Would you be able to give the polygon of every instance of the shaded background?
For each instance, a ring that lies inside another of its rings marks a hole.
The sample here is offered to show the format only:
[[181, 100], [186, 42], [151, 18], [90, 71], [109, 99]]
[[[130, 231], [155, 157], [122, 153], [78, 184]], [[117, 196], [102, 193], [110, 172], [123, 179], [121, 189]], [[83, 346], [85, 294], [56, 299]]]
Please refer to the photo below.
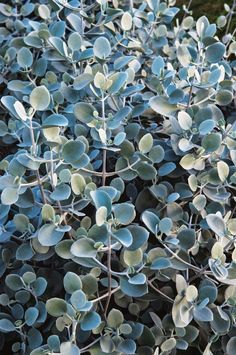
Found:
[[[227, 14], [224, 8], [224, 4], [226, 3], [227, 4], [231, 7], [233, 3], [233, 0], [192, 0], [192, 4], [191, 5], [190, 10], [193, 11], [193, 16], [194, 18], [198, 18], [203, 15], [207, 16], [210, 22], [215, 22], [218, 16]], [[182, 4], [188, 6], [189, 1], [187, 0], [177, 0], [175, 6], [182, 8]], [[236, 13], [233, 17], [230, 28], [232, 32], [236, 26]], [[221, 32], [224, 33], [225, 29], [224, 27]], [[183, 14], [183, 11], [181, 11], [181, 14]]]

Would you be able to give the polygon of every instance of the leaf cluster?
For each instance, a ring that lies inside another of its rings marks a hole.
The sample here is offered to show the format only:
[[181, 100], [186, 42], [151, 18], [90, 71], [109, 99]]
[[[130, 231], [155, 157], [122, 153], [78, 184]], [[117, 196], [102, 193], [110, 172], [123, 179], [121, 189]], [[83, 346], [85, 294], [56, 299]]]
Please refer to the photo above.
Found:
[[236, 179], [236, 132], [234, 104], [236, 63], [235, 56], [236, 50], [235, 33], [221, 34], [234, 10], [226, 6], [227, 16], [222, 16], [212, 25], [204, 15], [195, 21], [187, 7], [183, 19], [179, 20], [175, 0], [91, 1], [32, 0], [27, 2], [11, 0], [8, 4], [0, 3], [0, 64], [1, 68], [0, 145], [10, 149], [0, 162], [0, 274], [2, 281], [0, 285], [0, 352], [6, 354], [52, 355], [107, 354], [164, 355], [195, 351], [207, 355], [236, 354], [236, 251], [235, 246], [236, 228], [235, 201]]

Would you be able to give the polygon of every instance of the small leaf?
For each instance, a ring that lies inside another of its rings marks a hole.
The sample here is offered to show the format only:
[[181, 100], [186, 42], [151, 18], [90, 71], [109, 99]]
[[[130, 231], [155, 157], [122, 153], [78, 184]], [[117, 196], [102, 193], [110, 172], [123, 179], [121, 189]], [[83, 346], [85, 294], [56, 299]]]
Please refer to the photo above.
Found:
[[158, 228], [159, 224], [159, 219], [156, 214], [153, 213], [153, 212], [146, 210], [148, 211], [143, 212], [142, 216], [142, 220], [147, 227], [155, 236], [158, 231], [160, 229]]
[[193, 154], [189, 154], [185, 155], [182, 159], [181, 157], [180, 164], [185, 170], [190, 170], [194, 168], [195, 162], [196, 160]]
[[182, 275], [178, 274], [176, 276], [176, 288], [179, 295], [180, 293], [180, 296], [183, 292], [184, 291], [187, 289], [187, 283], [185, 279]]
[[159, 223], [159, 229], [161, 233], [165, 233], [167, 235], [169, 234], [172, 228], [173, 224], [171, 219], [167, 217], [166, 217], [162, 219], [161, 219]]
[[62, 240], [62, 241], [58, 243], [55, 247], [55, 251], [61, 258], [66, 259], [71, 259], [73, 256], [70, 251], [71, 247], [73, 243], [73, 241], [71, 240]]
[[162, 146], [160, 145], [155, 145], [157, 146], [153, 146], [149, 153], [149, 157], [153, 162], [154, 163], [161, 163], [159, 162], [163, 161], [165, 154], [165, 152]]
[[152, 73], [158, 76], [160, 76], [161, 72], [164, 68], [165, 63], [164, 62], [163, 58], [160, 56], [159, 56], [155, 58], [152, 64], [151, 70], [152, 68]]
[[109, 327], [114, 328], [116, 329], [120, 327], [120, 326], [124, 321], [124, 317], [121, 311], [118, 310], [113, 308], [109, 313], [107, 319], [107, 323]]
[[75, 90], [80, 90], [84, 88], [90, 84], [93, 80], [93, 76], [91, 74], [87, 73], [82, 73], [84, 74], [81, 74], [77, 77], [75, 78], [73, 86]]
[[211, 132], [215, 126], [215, 121], [212, 119], [208, 119], [201, 122], [201, 124], [199, 126], [199, 132], [201, 135], [205, 135]]
[[96, 212], [96, 224], [99, 226], [101, 226], [106, 222], [107, 218], [107, 208], [105, 206], [101, 206]]
[[42, 126], [46, 128], [49, 127], [64, 127], [68, 125], [68, 121], [66, 117], [60, 114], [53, 114], [47, 117], [47, 118], [43, 120]]
[[46, 5], [42, 4], [40, 6], [39, 4], [38, 10], [39, 16], [43, 19], [45, 20], [50, 18], [50, 11], [48, 7]]
[[28, 230], [29, 225], [29, 221], [28, 217], [23, 214], [16, 214], [13, 219], [13, 221], [15, 225], [17, 230], [23, 233], [24, 232]]
[[95, 87], [100, 88], [98, 89], [103, 89], [103, 90], [105, 89], [106, 79], [103, 73], [99, 72], [97, 72], [94, 78], [94, 83]]
[[178, 233], [177, 237], [179, 240], [179, 244], [182, 249], [186, 250], [186, 251], [190, 249], [194, 246], [196, 237], [195, 232], [193, 229], [189, 229], [187, 228], [185, 229], [184, 229]]
[[188, 49], [185, 45], [179, 45], [177, 48], [177, 57], [180, 63], [183, 67], [188, 67], [191, 61], [191, 57], [190, 53]]
[[206, 216], [206, 220], [208, 225], [212, 231], [216, 234], [221, 237], [225, 237], [226, 233], [226, 228], [224, 220], [221, 215], [217, 214], [209, 214]]
[[161, 344], [161, 350], [164, 352], [169, 352], [175, 348], [176, 344], [176, 339], [174, 338], [170, 338], [166, 340]]
[[84, 152], [85, 150], [85, 145], [80, 141], [74, 141], [72, 140], [65, 143], [62, 150], [62, 155], [64, 160], [69, 163], [73, 163], [77, 161]]
[[30, 307], [26, 310], [25, 315], [25, 321], [28, 326], [32, 326], [36, 321], [38, 317], [39, 313], [39, 310], [35, 307]]
[[203, 210], [205, 208], [207, 200], [205, 196], [206, 195], [199, 194], [201, 195], [197, 195], [193, 200], [193, 204], [195, 208], [199, 211]]
[[112, 74], [109, 78], [112, 82], [111, 86], [107, 90], [109, 94], [114, 94], [118, 93], [125, 84], [128, 78], [128, 76], [127, 72], [117, 72], [119, 73]]
[[75, 32], [74, 32], [70, 34], [68, 38], [68, 44], [69, 48], [73, 50], [74, 51], [76, 51], [80, 49], [82, 44], [82, 39], [79, 33]]
[[24, 261], [29, 260], [33, 257], [34, 254], [32, 249], [30, 245], [31, 244], [23, 243], [25, 244], [21, 244], [17, 249], [16, 254], [16, 259]]
[[16, 111], [20, 118], [24, 121], [28, 120], [27, 119], [27, 115], [24, 107], [21, 102], [17, 101], [14, 104], [15, 111]]
[[121, 26], [124, 31], [128, 31], [132, 28], [132, 24], [133, 22], [131, 14], [128, 12], [124, 12], [123, 16], [122, 14], [121, 22]]
[[114, 145], [119, 146], [122, 144], [126, 137], [126, 133], [124, 132], [119, 132], [114, 138], [114, 142], [113, 140]]
[[84, 331], [88, 331], [94, 329], [100, 325], [101, 321], [101, 319], [97, 312], [90, 312], [86, 314], [81, 323], [81, 329]]
[[82, 282], [79, 276], [73, 272], [68, 271], [64, 277], [63, 281], [64, 287], [67, 293], [71, 294], [75, 291], [80, 290], [82, 287]]
[[150, 106], [154, 111], [161, 115], [169, 117], [169, 116], [173, 116], [174, 114], [177, 110], [177, 106], [168, 102], [168, 98], [167, 98], [164, 96], [154, 96], [149, 100]]
[[[80, 350], [77, 345], [73, 343], [68, 341], [69, 342], [62, 342], [60, 346], [60, 355], [80, 355]], [[37, 355], [36, 353], [35, 355]]]
[[119, 343], [117, 351], [118, 349], [121, 352], [125, 354], [134, 354], [136, 351], [136, 344], [134, 340], [132, 339], [126, 339], [124, 340], [120, 343]]
[[209, 322], [213, 321], [213, 314], [211, 310], [209, 308], [205, 307], [201, 309], [200, 309], [197, 307], [195, 307], [193, 311], [194, 318], [196, 321], [205, 322]]
[[24, 286], [23, 282], [20, 276], [16, 274], [8, 274], [5, 280], [6, 285], [12, 290], [15, 291], [17, 291], [23, 288]]
[[192, 125], [192, 119], [189, 114], [184, 111], [180, 111], [178, 114], [178, 121], [180, 125], [183, 130], [190, 130]]
[[29, 101], [31, 105], [35, 110], [39, 111], [43, 111], [47, 109], [50, 103], [50, 94], [47, 88], [44, 85], [34, 88], [30, 95]]
[[28, 48], [24, 47], [21, 47], [17, 54], [17, 59], [18, 65], [22, 68], [28, 68], [32, 66], [33, 62], [33, 57], [31, 52]]
[[96, 110], [95, 109], [92, 105], [84, 102], [80, 102], [74, 105], [74, 114], [77, 119], [82, 122], [88, 124], [86, 123], [90, 123], [94, 118], [94, 115], [93, 115]]
[[0, 331], [4, 333], [9, 333], [7, 332], [15, 331], [16, 329], [14, 325], [10, 320], [6, 319], [0, 319]]
[[71, 296], [70, 301], [74, 308], [78, 311], [80, 311], [85, 305], [87, 301], [85, 293], [81, 290], [77, 290], [73, 292]]
[[42, 210], [41, 212], [43, 221], [52, 221], [50, 222], [54, 221], [55, 217], [55, 212], [52, 206], [47, 204], [45, 204], [44, 206], [43, 204]]
[[226, 180], [229, 174], [229, 168], [228, 164], [223, 161], [219, 161], [217, 164], [217, 171], [220, 179], [223, 183]]
[[111, 199], [107, 192], [101, 190], [97, 190], [95, 191], [91, 191], [90, 194], [95, 205], [96, 209], [101, 208], [99, 207], [105, 206], [107, 210], [107, 215], [109, 216], [111, 212], [112, 205], [111, 203]]
[[215, 98], [218, 105], [225, 106], [230, 104], [234, 97], [232, 92], [229, 90], [219, 90], [217, 93]]
[[159, 257], [155, 259], [152, 263], [150, 267], [151, 270], [163, 270], [168, 268], [172, 265], [169, 259], [167, 258], [161, 257]]
[[86, 186], [86, 182], [83, 176], [77, 173], [75, 174], [73, 174], [71, 178], [71, 184], [72, 190], [76, 195], [80, 195], [84, 190]]
[[19, 196], [17, 188], [7, 187], [3, 189], [1, 196], [1, 201], [3, 205], [11, 205], [18, 201]]
[[139, 150], [144, 154], [150, 152], [151, 148], [152, 150], [153, 142], [153, 138], [151, 134], [149, 133], [146, 134], [140, 139], [139, 144]]
[[222, 244], [220, 242], [216, 242], [213, 246], [211, 250], [211, 255], [213, 259], [218, 260], [216, 259], [221, 259], [224, 253], [224, 250]]
[[133, 284], [129, 283], [127, 278], [125, 277], [120, 277], [120, 283], [121, 291], [126, 295], [132, 297], [140, 297], [146, 294], [147, 294], [148, 290], [147, 283], [140, 285]]
[[71, 252], [74, 256], [84, 258], [92, 258], [96, 257], [97, 251], [94, 247], [94, 242], [92, 239], [86, 238], [81, 238], [72, 244], [71, 248]]
[[135, 209], [133, 205], [129, 203], [120, 203], [122, 204], [117, 204], [113, 205], [113, 210], [115, 218], [119, 223], [123, 225], [127, 225], [131, 223], [134, 219], [136, 215]]
[[124, 251], [124, 260], [126, 264], [127, 265], [131, 267], [134, 266], [139, 265], [141, 262], [143, 257], [143, 253], [141, 249], [141, 248], [138, 249], [133, 251], [127, 250]]
[[197, 288], [193, 285], [191, 285], [187, 287], [186, 291], [185, 296], [188, 302], [194, 302], [198, 296], [198, 292]]
[[120, 228], [119, 230], [115, 231], [113, 231], [112, 236], [123, 245], [126, 247], [130, 247], [133, 242], [133, 237], [129, 229], [125, 228]]
[[49, 314], [54, 317], [59, 317], [64, 315], [67, 311], [67, 304], [65, 301], [65, 300], [58, 298], [52, 298], [48, 300], [47, 299], [46, 305], [46, 309]]
[[111, 49], [109, 41], [104, 37], [98, 37], [95, 41], [93, 48], [94, 52], [94, 55], [100, 59], [105, 59], [110, 55], [111, 51]]
[[222, 58], [225, 52], [225, 45], [219, 42], [212, 44], [211, 45], [207, 47], [205, 55], [207, 61], [208, 61], [211, 63], [218, 63]]
[[172, 162], [166, 162], [168, 163], [164, 163], [159, 169], [158, 172], [159, 176], [164, 176], [168, 175], [176, 169], [176, 164]]
[[60, 242], [64, 235], [64, 233], [65, 232], [56, 230], [57, 226], [53, 224], [44, 224], [39, 230], [38, 235], [38, 239], [41, 245], [44, 246], [53, 246]]

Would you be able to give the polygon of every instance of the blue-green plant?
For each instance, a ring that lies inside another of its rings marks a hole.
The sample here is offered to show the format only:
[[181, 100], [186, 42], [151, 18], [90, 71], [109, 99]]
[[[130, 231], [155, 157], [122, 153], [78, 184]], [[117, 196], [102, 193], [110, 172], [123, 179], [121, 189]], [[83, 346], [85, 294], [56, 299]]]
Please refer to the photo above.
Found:
[[0, 164], [0, 188], [1, 194], [0, 217], [1, 267], [0, 306], [0, 353], [42, 355], [51, 354], [78, 355], [83, 353], [93, 355], [114, 354], [163, 355], [194, 351], [205, 355], [222, 354], [234, 355], [236, 351], [236, 254], [235, 247], [236, 225], [235, 203], [236, 177], [235, 79], [236, 65], [235, 55], [236, 51], [235, 32], [229, 34], [230, 24], [235, 8], [225, 7], [227, 14], [219, 17], [216, 24], [210, 24], [205, 16], [196, 20], [191, 16], [190, 7], [184, 6], [184, 16], [179, 19], [175, 0], [91, 1], [78, 0], [12, 1], [0, 4], [0, 36], [1, 96], [0, 145], [5, 149]]

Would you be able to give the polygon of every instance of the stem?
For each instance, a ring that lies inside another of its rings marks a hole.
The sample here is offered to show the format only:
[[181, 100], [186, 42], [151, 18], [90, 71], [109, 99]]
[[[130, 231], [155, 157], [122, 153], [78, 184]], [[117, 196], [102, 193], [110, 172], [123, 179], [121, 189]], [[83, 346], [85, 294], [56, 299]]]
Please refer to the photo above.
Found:
[[[106, 320], [106, 317], [110, 301], [112, 293], [112, 282], [111, 263], [111, 253], [112, 249], [111, 244], [111, 234], [109, 233], [108, 239], [108, 243], [107, 248], [108, 246], [107, 257], [107, 267], [108, 287], [108, 292], [107, 299], [104, 311], [104, 316]], [[104, 147], [103, 150], [103, 159], [102, 178], [102, 186], [106, 186], [106, 175], [107, 177], [106, 170], [106, 162], [107, 156], [106, 147]], [[105, 107], [105, 100], [103, 90], [102, 93], [102, 97], [101, 101], [102, 107], [102, 111], [103, 129], [106, 133], [106, 126]]]
[[[105, 186], [106, 182], [106, 158], [107, 154], [106, 152], [106, 148], [103, 148], [103, 160], [102, 177], [102, 185]], [[103, 125], [103, 129], [106, 133], [106, 127], [105, 110], [105, 103], [104, 94], [102, 91], [102, 101], [101, 99], [102, 107], [102, 115]]]
[[168, 251], [172, 254], [172, 256], [186, 265], [193, 270], [199, 272], [201, 272], [201, 269], [189, 263], [180, 257], [174, 252], [166, 245], [161, 241], [159, 239], [159, 241], [167, 250]]
[[193, 76], [192, 81], [190, 86], [189, 95], [188, 101], [186, 109], [186, 112], [189, 108], [191, 103], [192, 93], [193, 93], [194, 79], [195, 76]]
[[36, 174], [37, 178], [37, 182], [39, 186], [42, 197], [43, 203], [46, 204], [47, 204], [47, 202], [46, 198], [42, 184], [40, 177], [39, 171], [37, 169]]
[[[53, 191], [55, 188], [55, 187], [53, 179], [54, 168], [53, 165], [53, 160], [52, 149], [50, 152], [50, 159], [51, 157], [50, 163], [51, 167], [50, 172], [51, 180], [51, 184]], [[56, 201], [57, 204], [61, 215], [63, 214], [63, 212], [61, 204], [59, 201]]]
[[233, 15], [234, 11], [234, 9], [236, 6], [236, 0], [234, 0], [233, 5], [232, 3], [232, 8], [231, 8], [229, 17], [225, 33], [225, 35], [227, 35], [229, 31]]
[[[32, 182], [20, 184], [21, 187], [33, 187], [38, 185], [38, 179], [33, 181]], [[41, 180], [40, 178], [40, 183], [45, 182], [49, 179], [48, 176], [43, 177]]]
[[102, 179], [102, 185], [105, 186], [106, 184], [106, 160], [107, 154], [106, 149], [103, 149], [103, 164]]
[[[104, 294], [105, 295], [100, 296], [97, 298], [93, 300], [90, 301], [94, 303], [95, 303], [105, 298], [107, 298], [108, 294], [108, 292]], [[120, 291], [120, 286], [118, 286], [118, 287], [112, 290], [111, 289], [111, 294], [113, 294], [117, 292], [119, 289]]]
[[108, 241], [108, 245], [107, 262], [107, 266], [108, 286], [108, 292], [106, 306], [105, 304], [104, 317], [106, 318], [107, 313], [111, 297], [112, 293], [112, 289], [111, 287], [112, 281], [111, 264], [111, 236], [109, 232]]
[[[111, 270], [111, 274], [118, 277], [119, 276], [123, 276], [123, 275], [127, 276], [127, 271], [125, 272], [119, 272], [113, 271], [111, 268], [110, 272]], [[101, 268], [103, 270], [107, 272], [108, 272], [108, 268], [101, 263], [98, 259], [94, 258], [93, 259]], [[107, 250], [108, 252], [108, 247]], [[112, 248], [112, 245], [111, 246]]]
[[215, 93], [214, 93], [209, 96], [205, 98], [200, 101], [190, 105], [189, 107], [195, 106], [196, 105], [200, 105], [205, 102], [209, 100], [214, 96], [215, 96]]
[[[111, 177], [127, 171], [131, 169], [132, 169], [133, 166], [137, 164], [140, 159], [137, 159], [135, 162], [130, 165], [129, 165], [125, 168], [121, 169], [117, 171], [110, 172], [106, 172], [106, 177]], [[101, 177], [103, 176], [103, 172], [98, 172], [84, 168], [82, 168], [77, 170], [74, 172], [79, 172], [80, 170], [86, 173], [87, 173], [91, 174], [95, 176], [99, 176]]]
[[83, 353], [87, 351], [87, 350], [99, 341], [100, 341], [101, 337], [98, 338], [83, 348], [79, 350], [81, 351], [79, 352]]
[[32, 154], [35, 158], [36, 156], [37, 150], [37, 146], [35, 140], [34, 134], [33, 121], [32, 121], [35, 111], [36, 110], [34, 110], [29, 120], [30, 122], [29, 128], [30, 130], [30, 134], [32, 146]]
[[147, 283], [148, 281], [148, 285], [158, 293], [167, 300], [169, 301], [167, 302], [174, 303], [174, 300], [165, 294], [153, 285], [151, 281], [148, 280]]
[[77, 321], [75, 320], [73, 320], [72, 327], [71, 342], [75, 344], [76, 344], [76, 335]]
[[[37, 147], [35, 140], [34, 134], [33, 125], [32, 119], [35, 112], [36, 111], [34, 111], [29, 121], [30, 121], [30, 127], [29, 125], [30, 131], [30, 133], [32, 145], [32, 154], [35, 158], [36, 157]], [[43, 187], [41, 181], [39, 172], [37, 169], [36, 173], [37, 181], [37, 185], [39, 186], [43, 202], [45, 204], [47, 203], [46, 198]]]

